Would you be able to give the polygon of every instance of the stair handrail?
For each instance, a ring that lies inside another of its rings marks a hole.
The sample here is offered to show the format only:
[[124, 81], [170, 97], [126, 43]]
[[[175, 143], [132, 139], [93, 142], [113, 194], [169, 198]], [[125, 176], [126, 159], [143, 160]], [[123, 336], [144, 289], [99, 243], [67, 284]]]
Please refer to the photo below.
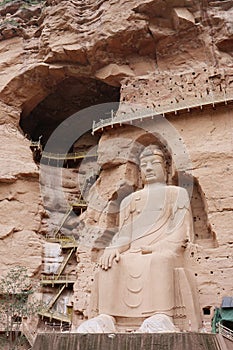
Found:
[[219, 334], [220, 334], [224, 337], [229, 339], [229, 340], [233, 341], [233, 331], [230, 329], [224, 326], [220, 323], [219, 324]]

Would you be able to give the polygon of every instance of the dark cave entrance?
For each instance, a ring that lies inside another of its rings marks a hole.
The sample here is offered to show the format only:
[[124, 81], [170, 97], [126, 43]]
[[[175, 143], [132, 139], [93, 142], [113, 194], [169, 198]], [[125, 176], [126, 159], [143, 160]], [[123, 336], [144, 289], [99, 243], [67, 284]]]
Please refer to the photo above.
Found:
[[[111, 86], [98, 80], [84, 77], [68, 77], [56, 86], [53, 91], [43, 100], [29, 113], [22, 113], [20, 122], [20, 126], [27, 138], [31, 140], [31, 149], [33, 153], [34, 160], [38, 163], [40, 162], [40, 169], [43, 175], [40, 180], [44, 191], [43, 200], [48, 216], [45, 220], [47, 227], [45, 230], [47, 235], [73, 235], [78, 238], [78, 232], [74, 231], [77, 224], [76, 217], [80, 215], [86, 208], [86, 203], [85, 199], [91, 187], [98, 177], [99, 169], [96, 160], [96, 149], [101, 134], [91, 135], [91, 124], [83, 133], [78, 130], [69, 128], [69, 132], [67, 135], [61, 134], [61, 139], [63, 138], [64, 143], [59, 140], [52, 148], [48, 147], [51, 136], [58, 127], [64, 122], [68, 124], [71, 116], [75, 116], [78, 120], [81, 112], [84, 110], [82, 117], [89, 118], [91, 122], [94, 120], [109, 118], [113, 109], [114, 113], [118, 108], [120, 100], [120, 87]], [[58, 168], [63, 168], [62, 173], [62, 186], [58, 192], [56, 181], [60, 175]], [[70, 145], [65, 149], [64, 145], [68, 139]], [[41, 148], [37, 148], [38, 140], [40, 140]], [[73, 156], [73, 154], [82, 155], [79, 157]]]
[[[29, 115], [25, 115], [22, 112], [20, 123], [20, 127], [30, 140], [35, 141], [41, 140], [42, 148], [44, 146], [53, 132], [62, 122], [75, 113], [94, 105], [115, 102], [114, 106], [116, 106], [116, 102], [120, 102], [120, 87], [114, 87], [95, 79], [83, 77], [78, 78], [70, 77], [64, 80], [56, 86], [55, 90], [50, 94], [33, 109]], [[100, 118], [104, 119], [109, 117], [106, 112], [106, 115], [100, 115]]]

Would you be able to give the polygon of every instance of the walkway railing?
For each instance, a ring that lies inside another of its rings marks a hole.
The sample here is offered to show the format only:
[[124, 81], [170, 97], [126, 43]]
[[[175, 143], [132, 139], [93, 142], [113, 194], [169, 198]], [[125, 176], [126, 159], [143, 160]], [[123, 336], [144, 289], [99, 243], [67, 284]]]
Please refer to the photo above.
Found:
[[21, 328], [23, 334], [24, 334], [28, 341], [31, 346], [33, 346], [34, 343], [36, 338], [36, 334], [32, 334], [31, 330], [30, 330], [28, 325], [25, 320], [24, 322], [23, 320]]
[[71, 203], [71, 206], [74, 207], [87, 207], [87, 205], [86, 201], [82, 199], [78, 199], [78, 201], [76, 202]]
[[54, 243], [60, 243], [62, 248], [66, 248], [66, 247], [70, 248], [73, 247], [77, 247], [78, 245], [78, 244], [74, 236], [66, 236], [59, 234], [55, 236], [57, 237], [50, 237], [46, 236], [46, 240], [49, 242]]
[[219, 323], [219, 334], [220, 334], [224, 337], [232, 341], [233, 341], [233, 331]]
[[40, 141], [31, 141], [31, 147], [34, 147], [41, 148], [41, 144]]
[[71, 323], [71, 317], [70, 315], [66, 315], [58, 312], [57, 311], [53, 311], [43, 310], [44, 311], [40, 311], [39, 314], [40, 315], [43, 317], [46, 317], [52, 320], [53, 319], [57, 320], [61, 322], [64, 322]]
[[145, 111], [145, 109], [140, 111], [134, 110], [131, 107], [131, 111], [125, 112], [118, 111], [114, 116], [113, 112], [111, 118], [104, 119], [100, 119], [100, 122], [93, 121], [92, 130], [92, 134], [99, 130], [109, 126], [113, 127], [115, 125], [120, 125], [120, 126], [124, 123], [131, 123], [137, 120], [143, 120], [148, 118], [152, 118], [152, 119], [158, 115], [165, 115], [171, 113], [175, 113], [176, 115], [179, 111], [183, 111], [187, 110], [189, 113], [191, 109], [198, 108], [202, 109], [205, 106], [212, 105], [213, 107], [218, 104], [223, 104], [221, 103], [227, 104], [233, 101], [233, 95], [228, 95], [224, 92], [214, 96], [211, 94], [203, 98], [197, 98], [197, 101], [193, 102], [194, 98], [190, 101], [186, 101], [180, 102], [175, 105], [175, 102], [171, 108], [168, 104], [160, 107], [156, 107], [156, 109], [151, 110], [148, 112]]
[[73, 275], [66, 274], [64, 275], [43, 275], [45, 274], [41, 275], [41, 283], [48, 283], [46, 282], [53, 283], [55, 282], [60, 283], [75, 283], [76, 279], [77, 278]]
[[70, 153], [62, 154], [61, 152], [61, 154], [49, 152], [45, 152], [45, 150], [42, 154], [42, 158], [44, 158], [52, 160], [71, 160], [80, 159], [88, 157], [97, 157], [97, 154], [95, 153], [89, 153], [85, 151], [81, 152]]

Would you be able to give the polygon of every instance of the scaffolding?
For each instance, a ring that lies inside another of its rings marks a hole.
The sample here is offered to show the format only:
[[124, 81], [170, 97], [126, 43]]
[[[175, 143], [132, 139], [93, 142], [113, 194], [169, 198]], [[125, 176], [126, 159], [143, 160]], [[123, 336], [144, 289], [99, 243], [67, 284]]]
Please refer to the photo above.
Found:
[[49, 302], [43, 310], [39, 312], [40, 316], [49, 318], [50, 320], [53, 319], [57, 320], [61, 322], [66, 322], [71, 323], [71, 315], [67, 313], [68, 314], [63, 314], [53, 310], [52, 308], [62, 294], [65, 289], [69, 286], [73, 286], [76, 280], [76, 276], [71, 274], [62, 274], [69, 261], [75, 252], [78, 246], [75, 241], [74, 237], [58, 236], [59, 237], [49, 238], [48, 239], [49, 242], [60, 243], [62, 250], [66, 250], [66, 255], [64, 259], [60, 265], [57, 273], [52, 275], [48, 275], [42, 274], [40, 282], [42, 286], [49, 286], [53, 288], [56, 288], [56, 292]]
[[58, 321], [62, 323], [69, 323], [67, 324], [71, 325], [72, 318], [70, 314], [65, 314], [67, 315], [51, 310], [42, 310], [44, 311], [40, 311], [39, 314], [42, 318], [42, 319], [47, 318], [51, 321], [54, 320]]
[[48, 164], [50, 164], [50, 161], [58, 161], [56, 162], [62, 161], [66, 162], [70, 160], [77, 161], [75, 160], [80, 160], [86, 158], [95, 158], [97, 157], [97, 153], [92, 151], [93, 152], [84, 151], [69, 153], [56, 153], [43, 151], [43, 148], [40, 139], [41, 139], [40, 137], [38, 141], [32, 141], [31, 139], [30, 148], [33, 153], [33, 157], [37, 162], [41, 159], [43, 160], [47, 160]]
[[67, 236], [62, 234], [61, 230], [66, 221], [71, 213], [75, 208], [79, 208], [83, 209], [87, 207], [86, 202], [80, 197], [76, 202], [71, 204], [71, 205], [67, 210], [61, 222], [58, 227], [54, 232], [52, 237], [47, 236], [45, 241], [52, 243], [59, 243], [64, 255], [64, 259], [61, 263], [56, 273], [51, 275], [43, 274], [41, 276], [41, 286], [49, 286], [55, 289], [56, 287], [56, 292], [49, 302], [43, 310], [38, 313], [43, 318], [49, 318], [50, 322], [53, 319], [60, 322], [66, 322], [71, 324], [72, 317], [72, 313], [67, 310], [67, 314], [63, 314], [59, 312], [52, 310], [54, 305], [67, 287], [73, 286], [76, 280], [76, 276], [71, 274], [65, 274], [64, 272], [66, 267], [78, 248], [78, 244], [74, 236]]

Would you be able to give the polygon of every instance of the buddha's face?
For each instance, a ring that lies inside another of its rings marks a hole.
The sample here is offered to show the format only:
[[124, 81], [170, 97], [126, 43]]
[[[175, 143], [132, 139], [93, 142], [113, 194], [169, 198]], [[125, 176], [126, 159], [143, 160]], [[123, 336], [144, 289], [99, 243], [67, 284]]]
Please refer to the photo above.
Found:
[[155, 183], [165, 183], [166, 181], [165, 171], [164, 164], [163, 160], [161, 156], [152, 154], [152, 155], [145, 156], [141, 158], [140, 162], [142, 179], [144, 184]]

